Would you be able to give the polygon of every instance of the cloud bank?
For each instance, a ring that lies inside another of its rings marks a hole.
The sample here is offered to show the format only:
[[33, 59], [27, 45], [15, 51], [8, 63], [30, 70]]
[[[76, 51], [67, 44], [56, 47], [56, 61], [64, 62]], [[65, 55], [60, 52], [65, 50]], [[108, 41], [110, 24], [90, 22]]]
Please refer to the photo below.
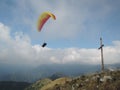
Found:
[[[34, 66], [38, 66], [44, 64], [99, 64], [101, 63], [100, 58], [100, 52], [98, 49], [94, 48], [89, 49], [85, 48], [74, 48], [76, 47], [67, 48], [61, 49], [63, 48], [57, 48], [57, 49], [45, 47], [46, 48], [43, 48], [39, 45], [32, 45], [31, 42], [31, 38], [27, 35], [22, 32], [19, 32], [11, 33], [11, 31], [10, 27], [7, 26], [2, 23], [0, 23], [0, 64], [8, 64], [19, 65]], [[105, 64], [109, 64], [120, 63], [120, 42], [119, 40], [117, 41], [113, 41], [113, 45], [111, 46], [105, 46], [104, 49], [104, 58]]]

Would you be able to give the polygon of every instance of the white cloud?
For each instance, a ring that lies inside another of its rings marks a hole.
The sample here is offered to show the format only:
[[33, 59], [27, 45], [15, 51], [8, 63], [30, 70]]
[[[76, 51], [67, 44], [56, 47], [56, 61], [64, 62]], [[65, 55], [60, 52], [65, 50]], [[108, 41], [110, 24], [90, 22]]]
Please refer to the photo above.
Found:
[[[31, 41], [28, 35], [25, 35], [21, 32], [16, 32], [14, 37], [11, 37], [10, 33], [11, 33], [9, 28], [3, 24], [1, 22], [0, 25], [0, 61], [2, 63], [14, 64], [27, 65], [36, 66], [42, 64], [58, 63], [61, 64], [77, 64], [75, 63], [84, 64], [97, 64], [101, 63], [100, 58], [100, 51], [96, 49], [76, 48], [57, 49], [47, 48], [48, 47], [43, 48], [39, 45], [31, 45]], [[114, 42], [113, 46], [110, 46], [104, 47], [104, 56], [105, 64], [120, 63], [120, 50], [119, 52], [120, 46], [120, 41], [114, 41], [113, 44]], [[4, 40], [4, 44], [3, 42]]]
[[1, 28], [0, 33], [0, 39], [4, 41], [7, 41], [5, 40], [9, 41], [10, 39], [10, 31], [8, 27], [6, 26], [3, 25], [5, 24], [0, 23], [0, 30]]
[[120, 63], [120, 41], [113, 41], [113, 46], [108, 46], [104, 48], [104, 53], [105, 55], [104, 54], [105, 63], [111, 64], [112, 63]]
[[[10, 33], [11, 33], [9, 28], [3, 24], [1, 22], [0, 24], [0, 63], [16, 64], [27, 65], [36, 66], [42, 64], [49, 64], [53, 63], [66, 64], [70, 64], [70, 63], [74, 64], [78, 63], [83, 64], [97, 64], [101, 63], [100, 58], [100, 51], [96, 49], [76, 48], [57, 49], [47, 48], [48, 47], [43, 48], [39, 45], [31, 45], [30, 39], [28, 35], [25, 35], [21, 32], [16, 32], [14, 37], [11, 37]], [[104, 47], [104, 56], [105, 64], [107, 64], [120, 63], [119, 59], [120, 57], [120, 41], [114, 41], [113, 44], [114, 42], [113, 46], [108, 46]]]

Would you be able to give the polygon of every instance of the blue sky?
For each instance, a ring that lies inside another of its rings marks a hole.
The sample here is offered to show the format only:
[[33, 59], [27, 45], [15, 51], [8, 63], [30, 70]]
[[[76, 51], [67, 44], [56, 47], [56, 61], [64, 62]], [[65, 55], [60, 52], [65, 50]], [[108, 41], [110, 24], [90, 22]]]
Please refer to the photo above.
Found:
[[[1, 62], [5, 63], [4, 60], [5, 58], [6, 62], [11, 62], [4, 56], [8, 55], [11, 59], [16, 60], [9, 52], [14, 51], [13, 54], [18, 55], [18, 57], [24, 57], [20, 59], [26, 60], [26, 64], [29, 60], [28, 59], [29, 54], [36, 53], [35, 55], [37, 57], [36, 62], [42, 63], [46, 63], [42, 61], [38, 61], [41, 57], [44, 61], [50, 59], [49, 63], [53, 63], [51, 62], [58, 63], [70, 63], [75, 61], [80, 62], [87, 59], [89, 61], [86, 63], [90, 62], [95, 61], [95, 64], [99, 62], [99, 52], [97, 49], [99, 46], [99, 38], [102, 37], [105, 45], [105, 56], [108, 61], [108, 53], [110, 53], [108, 48], [112, 48], [113, 52], [111, 51], [112, 55], [114, 56], [110, 57], [116, 59], [116, 61], [111, 63], [116, 63], [120, 62], [118, 57], [120, 53], [118, 50], [120, 49], [120, 34], [120, 1], [118, 0], [112, 1], [114, 0], [75, 0], [77, 1], [69, 0], [19, 0], [1, 0], [0, 5], [0, 22], [1, 36], [0, 43], [1, 53], [5, 54], [4, 55], [0, 55], [0, 60], [3, 60]], [[56, 20], [54, 21], [51, 19], [45, 24], [42, 30], [42, 32], [38, 32], [37, 29], [36, 25], [39, 15], [45, 11], [49, 11], [53, 13], [56, 17]], [[43, 49], [42, 50], [41, 45], [44, 41], [48, 43], [47, 47]], [[84, 54], [85, 55], [81, 56], [77, 55], [77, 53]], [[16, 48], [21, 49], [20, 51], [16, 51]], [[42, 53], [42, 57], [38, 56], [38, 55]], [[48, 56], [44, 57], [43, 56], [44, 54]], [[31, 58], [31, 63], [34, 62]], [[95, 57], [96, 61], [92, 58]], [[22, 53], [26, 53], [23, 56]], [[92, 56], [91, 52], [93, 52]], [[97, 51], [97, 55], [95, 54]], [[110, 59], [111, 61], [114, 59]], [[15, 62], [18, 63], [18, 61]], [[107, 63], [110, 61], [106, 62]]]
[[[119, 9], [120, 11], [120, 7], [119, 5], [120, 1], [113, 1], [115, 2], [108, 0], [102, 1], [90, 0], [92, 1], [86, 0], [85, 1], [81, 0], [77, 1], [69, 0], [63, 1], [65, 0], [58, 1], [54, 0], [52, 1], [44, 0], [38, 1], [36, 0], [32, 1], [34, 0], [27, 1], [29, 0], [24, 0], [18, 1], [14, 0], [8, 1], [10, 0], [2, 0], [0, 4], [0, 12], [1, 10], [0, 18], [1, 22], [2, 22], [7, 25], [12, 29], [12, 32], [19, 32], [19, 31], [29, 35], [32, 40], [31, 42], [32, 44], [41, 43], [45, 40], [49, 43], [50, 47], [54, 48], [54, 47], [58, 48], [71, 47], [84, 47], [82, 48], [96, 47], [95, 42], [99, 43], [98, 42], [99, 37], [103, 37], [107, 45], [111, 44], [113, 40], [118, 40], [120, 39], [119, 35], [120, 31], [119, 32], [120, 24], [119, 22], [120, 18], [120, 14]], [[39, 15], [45, 11], [49, 11], [53, 12], [56, 16], [57, 20], [55, 22], [51, 21], [48, 22], [43, 29], [43, 30], [47, 29], [41, 33], [35, 32], [37, 31], [36, 24]], [[56, 36], [57, 32], [58, 33], [60, 34]]]

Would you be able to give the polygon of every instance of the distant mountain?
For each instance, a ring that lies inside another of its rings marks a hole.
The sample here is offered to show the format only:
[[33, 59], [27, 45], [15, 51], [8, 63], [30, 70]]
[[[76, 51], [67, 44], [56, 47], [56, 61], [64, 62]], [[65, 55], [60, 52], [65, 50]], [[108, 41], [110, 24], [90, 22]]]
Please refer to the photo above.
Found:
[[58, 72], [49, 77], [52, 81], [53, 80], [63, 77], [68, 77], [62, 73]]
[[23, 90], [31, 84], [31, 83], [24, 82], [20, 82], [8, 81], [0, 81], [0, 90]]
[[[83, 64], [65, 64], [67, 65], [61, 64], [55, 64], [45, 65], [41, 65], [37, 67], [19, 66], [13, 66], [15, 65], [11, 66], [7, 65], [7, 66], [2, 64], [1, 66], [0, 64], [0, 81], [15, 81], [24, 82], [22, 81], [27, 82], [34, 82], [40, 79], [48, 77], [51, 77], [51, 79], [56, 79], [58, 77], [65, 76], [63, 75], [72, 77], [80, 75], [87, 73], [93, 72], [100, 71], [101, 67], [100, 65], [89, 65], [85, 64], [87, 65]], [[115, 64], [113, 65], [106, 65], [104, 66], [110, 67], [114, 67], [118, 68], [119, 65], [120, 67], [120, 64]], [[58, 76], [54, 75], [55, 76], [51, 76], [57, 72], [60, 72], [61, 75], [57, 75]]]
[[109, 64], [105, 65], [105, 69], [120, 69], [120, 63], [115, 63], [117, 64]]

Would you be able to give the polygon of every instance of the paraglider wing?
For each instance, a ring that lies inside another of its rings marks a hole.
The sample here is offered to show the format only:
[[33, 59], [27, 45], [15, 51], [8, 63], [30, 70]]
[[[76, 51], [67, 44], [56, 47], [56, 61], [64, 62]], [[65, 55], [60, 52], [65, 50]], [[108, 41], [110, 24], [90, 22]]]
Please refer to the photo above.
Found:
[[45, 12], [41, 14], [38, 20], [38, 31], [41, 31], [42, 28], [46, 22], [50, 17], [54, 19], [55, 20], [56, 19], [55, 15], [51, 14], [53, 13], [47, 12]]

